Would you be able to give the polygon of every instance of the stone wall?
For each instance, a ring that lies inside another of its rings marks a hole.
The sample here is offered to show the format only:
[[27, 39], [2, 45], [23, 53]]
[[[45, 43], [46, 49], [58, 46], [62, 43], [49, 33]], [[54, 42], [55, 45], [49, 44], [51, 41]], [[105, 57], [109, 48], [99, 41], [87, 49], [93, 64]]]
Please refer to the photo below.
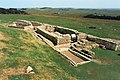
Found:
[[59, 44], [64, 44], [71, 43], [71, 36], [68, 34], [64, 35], [63, 36], [58, 38], [58, 44], [61, 45]]
[[104, 45], [106, 49], [115, 50], [120, 50], [119, 47], [120, 49], [119, 45], [120, 47], [120, 41], [119, 43], [116, 39], [116, 41], [112, 39], [108, 39], [96, 37], [91, 35], [88, 35], [87, 38], [89, 40], [97, 43], [100, 44]]
[[28, 27], [30, 28], [34, 28], [31, 23], [30, 21], [22, 20], [16, 20], [18, 21], [14, 22], [7, 27], [10, 27], [22, 29], [24, 29]]
[[[53, 25], [46, 24], [42, 24], [41, 27], [44, 27], [42, 28], [49, 32], [55, 32], [56, 33], [57, 32], [63, 35], [68, 34], [70, 35], [69, 38], [70, 40], [70, 38], [73, 33], [74, 35], [75, 33], [76, 37], [75, 39], [77, 39], [72, 42], [76, 41], [75, 42], [80, 40], [81, 39], [86, 39], [87, 35], [87, 34], [80, 32], [77, 31], [72, 29], [62, 27]], [[71, 41], [67, 41], [69, 42]], [[66, 42], [65, 41], [65, 43], [66, 43]]]
[[32, 26], [31, 22], [30, 21], [22, 20], [17, 20], [16, 22], [16, 26]]
[[58, 25], [56, 28], [55, 26], [55, 31], [57, 31], [62, 34], [71, 34], [69, 35], [75, 34], [77, 38], [76, 42], [77, 41], [78, 41], [82, 39], [86, 39], [87, 38], [87, 34], [80, 32], [77, 31], [72, 29], [60, 27]]
[[38, 28], [37, 29], [37, 33], [41, 34], [43, 36], [48, 39], [52, 42], [53, 42], [54, 45], [66, 44], [71, 43], [71, 38], [70, 34], [62, 34], [58, 32], [54, 32], [54, 27], [52, 26], [47, 26], [49, 25], [45, 26], [45, 29], [41, 28], [42, 27]]
[[74, 30], [61, 27], [57, 26], [56, 28], [55, 26], [55, 31], [56, 31], [62, 34], [76, 34], [76, 32]]
[[[90, 35], [80, 32], [77, 31], [72, 29], [60, 27], [60, 26], [51, 25], [37, 22], [35, 21], [33, 21], [29, 22], [31, 21], [21, 20], [17, 20], [16, 22], [12, 22], [14, 23], [8, 26], [9, 27], [24, 29], [28, 27], [29, 28], [37, 30], [38, 34], [39, 33], [48, 39], [53, 42], [54, 45], [60, 44], [64, 44], [74, 42], [80, 41], [82, 39], [86, 39], [97, 43], [100, 44], [104, 45], [106, 49], [116, 50], [120, 50], [120, 42], [119, 40], [115, 40], [111, 39], [101, 38], [94, 36]], [[37, 29], [38, 25], [41, 29], [39, 30]], [[54, 35], [54, 34], [58, 35], [57, 37], [55, 36]], [[53, 33], [52, 35], [49, 33]], [[35, 26], [37, 27], [34, 27]]]
[[87, 34], [83, 33], [79, 33], [77, 36], [77, 41], [80, 41], [82, 39], [86, 39], [87, 38]]
[[41, 26], [42, 24], [36, 21], [31, 21], [32, 26]]
[[8, 27], [15, 28], [24, 29], [24, 27], [22, 26], [16, 26], [16, 24], [14, 23], [9, 25], [8, 26]]
[[50, 25], [46, 25], [45, 28], [46, 31], [50, 32], [54, 32], [55, 29], [54, 26]]
[[120, 43], [117, 47], [117, 50], [120, 50]]
[[40, 34], [51, 41], [54, 45], [57, 45], [58, 43], [58, 39], [52, 35], [51, 35], [48, 33], [38, 28], [37, 27], [37, 31], [36, 32]]

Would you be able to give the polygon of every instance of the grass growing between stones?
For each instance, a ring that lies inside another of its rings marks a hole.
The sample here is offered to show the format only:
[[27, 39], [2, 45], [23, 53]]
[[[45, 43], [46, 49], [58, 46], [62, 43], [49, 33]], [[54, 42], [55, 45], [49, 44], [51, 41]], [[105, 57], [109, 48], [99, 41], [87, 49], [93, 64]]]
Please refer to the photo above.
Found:
[[[48, 80], [119, 80], [120, 78], [120, 74], [119, 76], [120, 70], [119, 71], [120, 62], [119, 64], [120, 58], [120, 56], [116, 55], [120, 53], [120, 51], [114, 51], [99, 49], [94, 49], [98, 63], [91, 62], [87, 64], [76, 67], [76, 68], [70, 65], [66, 58], [62, 56], [47, 45], [38, 43], [32, 36], [30, 33], [20, 30], [4, 27], [0, 26], [0, 31], [5, 38], [1, 39], [0, 38], [0, 42], [4, 43], [6, 45], [2, 47], [0, 47], [0, 56], [2, 52], [2, 56], [0, 59], [0, 80], [8, 80], [6, 79], [15, 80], [20, 79], [25, 80], [29, 79], [34, 80], [43, 80], [41, 79]], [[93, 20], [75, 20], [67, 18], [49, 18], [41, 16], [25, 15], [0, 15], [1, 22], [2, 24], [6, 23], [10, 23], [15, 20], [20, 19], [33, 20], [56, 25], [59, 25], [79, 30], [85, 32], [93, 34], [104, 37], [108, 37], [118, 39], [120, 39], [119, 34], [119, 23], [116, 21], [106, 21], [106, 22], [101, 20], [102, 22], [97, 21]], [[36, 74], [24, 74], [24, 70], [28, 65], [33, 66], [35, 73]], [[95, 30], [87, 28], [90, 26], [95, 26], [98, 28]], [[101, 31], [105, 29], [107, 31], [102, 32], [98, 32], [99, 27], [103, 29]], [[109, 30], [116, 29], [116, 31], [110, 33]], [[107, 34], [109, 32], [111, 35]]]

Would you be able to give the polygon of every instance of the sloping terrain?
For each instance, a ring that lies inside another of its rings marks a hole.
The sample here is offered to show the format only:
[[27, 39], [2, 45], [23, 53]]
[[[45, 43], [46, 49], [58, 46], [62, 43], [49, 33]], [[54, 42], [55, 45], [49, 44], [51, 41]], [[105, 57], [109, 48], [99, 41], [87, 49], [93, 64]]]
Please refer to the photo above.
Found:
[[[18, 79], [15, 77], [18, 76], [19, 80], [23, 80], [36, 79], [40, 80], [43, 79], [62, 79], [75, 79], [75, 78], [66, 73], [55, 61], [58, 61], [62, 62], [64, 63], [60, 63], [64, 65], [65, 63], [69, 66], [65, 58], [62, 57], [56, 52], [48, 46], [44, 44], [45, 45], [39, 43], [32, 37], [30, 33], [23, 31], [15, 29], [11, 29], [3, 27], [0, 27], [1, 36], [0, 41], [0, 58], [0, 80], [5, 80], [9, 79], [14, 80]], [[25, 71], [24, 71], [27, 66], [29, 66], [29, 65], [33, 67], [35, 71], [36, 74], [30, 75], [31, 74], [26, 74]], [[7, 39], [8, 37], [8, 41]]]
[[[80, 80], [119, 80], [120, 78], [120, 67], [119, 69], [120, 63], [120, 56], [118, 55], [120, 51], [114, 51], [99, 49], [94, 49], [96, 56], [95, 56], [97, 60], [95, 63], [91, 62], [87, 64], [76, 67], [71, 66], [67, 60], [66, 58], [65, 58], [61, 55], [48, 46], [48, 45], [40, 43], [35, 39], [33, 37], [29, 32], [26, 32], [22, 30], [8, 28], [6, 25], [7, 24], [19, 19], [33, 20], [51, 24], [65, 26], [65, 27], [69, 27], [74, 29], [78, 29], [80, 31], [87, 32], [88, 30], [88, 33], [106, 37], [106, 36], [111, 38], [120, 39], [119, 34], [119, 21], [107, 21], [97, 20], [97, 21], [90, 19], [91, 20], [81, 19], [75, 19], [75, 20], [68, 18], [50, 18], [41, 16], [29, 15], [0, 15], [0, 25], [1, 23], [0, 30], [0, 80], [31, 80]], [[33, 67], [35, 74], [25, 74], [24, 69], [29, 65]], [[95, 26], [98, 28], [96, 29], [89, 29], [89, 26]], [[101, 31], [103, 30], [105, 31], [97, 33], [99, 32], [97, 31]], [[98, 29], [101, 28], [103, 29]]]

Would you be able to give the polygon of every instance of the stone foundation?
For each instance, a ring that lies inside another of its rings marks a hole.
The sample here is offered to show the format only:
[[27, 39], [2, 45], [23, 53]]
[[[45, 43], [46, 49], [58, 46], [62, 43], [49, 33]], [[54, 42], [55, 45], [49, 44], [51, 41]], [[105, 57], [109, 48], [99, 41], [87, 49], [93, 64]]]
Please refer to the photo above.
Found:
[[75, 66], [90, 62], [91, 60], [92, 62], [94, 58], [95, 60], [95, 53], [90, 50], [93, 49], [97, 47], [100, 47], [105, 49], [116, 50], [114, 51], [119, 50], [120, 50], [120, 40], [109, 39], [105, 38], [101, 38], [94, 36], [90, 35], [80, 32], [77, 31], [72, 29], [60, 27], [60, 26], [51, 25], [37, 22], [35, 21], [33, 21], [29, 22], [31, 21], [21, 20], [17, 20], [19, 21], [12, 23], [14, 24], [9, 25], [9, 27], [24, 29], [30, 28], [30, 29], [34, 31], [37, 35], [38, 36], [42, 37], [42, 40], [46, 42], [49, 45], [55, 50], [62, 54], [63, 55], [70, 60], [71, 63]]
[[[41, 29], [44, 33], [44, 31], [48, 33], [44, 34], [43, 33], [43, 37], [45, 35], [46, 37], [46, 34], [48, 39], [49, 39], [56, 45], [64, 44], [73, 42], [77, 42], [83, 39], [86, 39], [90, 41], [96, 42], [98, 44], [105, 46], [106, 49], [115, 50], [120, 50], [120, 41], [118, 40], [104, 38], [100, 38], [95, 36], [90, 35], [80, 32], [77, 31], [72, 29], [60, 27], [60, 26], [51, 25], [37, 22], [35, 21], [33, 21], [29, 22], [31, 21], [21, 20], [17, 20], [15, 23], [14, 21], [12, 25], [11, 23], [8, 27], [18, 28], [22, 29], [29, 28], [37, 30], [40, 32], [38, 29]], [[39, 27], [39, 28], [37, 27], [38, 25]]]
[[106, 49], [114, 50], [117, 51], [115, 50], [120, 50], [120, 41], [118, 40], [111, 39], [101, 38], [90, 35], [88, 35], [87, 38], [89, 40], [97, 43], [100, 44], [104, 45]]

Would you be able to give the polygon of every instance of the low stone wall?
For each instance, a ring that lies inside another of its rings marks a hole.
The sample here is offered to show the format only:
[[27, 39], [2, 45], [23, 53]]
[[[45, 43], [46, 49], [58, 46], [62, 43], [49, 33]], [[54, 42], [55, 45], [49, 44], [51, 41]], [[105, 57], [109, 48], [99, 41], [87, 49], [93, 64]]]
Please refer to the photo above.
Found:
[[40, 34], [51, 41], [51, 43], [52, 41], [54, 45], [57, 45], [58, 43], [58, 39], [55, 37], [49, 34], [42, 30], [38, 28], [37, 27], [37, 31], [36, 32]]
[[62, 34], [71, 34], [69, 35], [75, 34], [76, 36], [76, 40], [74, 41], [78, 41], [82, 39], [86, 39], [87, 35], [87, 34], [80, 32], [77, 31], [72, 29], [60, 27], [58, 25], [56, 28], [55, 26], [55, 31], [56, 31]]
[[[75, 34], [76, 36], [76, 40], [74, 41], [79, 41], [81, 39], [86, 39], [87, 35], [87, 34], [80, 32], [77, 31], [72, 29], [62, 27], [53, 25], [45, 24], [40, 25], [43, 27], [44, 25], [44, 29], [49, 32], [57, 32], [63, 35], [67, 34], [71, 35], [68, 37], [71, 37], [72, 34]], [[62, 42], [62, 41], [61, 40], [61, 42]], [[69, 42], [70, 42], [70, 41], [69, 40]], [[65, 41], [65, 43], [66, 43], [66, 42]], [[70, 39], [70, 38], [69, 38], [69, 39]]]
[[[29, 28], [34, 29], [36, 30], [38, 26], [42, 28], [41, 29], [45, 30], [45, 31], [49, 33], [45, 33], [45, 32], [41, 30], [42, 31], [37, 30], [38, 32], [48, 39], [53, 42], [54, 45], [61, 44], [69, 43], [74, 42], [80, 41], [82, 39], [87, 39], [91, 41], [96, 42], [96, 43], [104, 45], [106, 49], [115, 50], [120, 50], [120, 41], [111, 39], [101, 38], [94, 36], [90, 35], [80, 32], [79, 32], [76, 30], [71, 29], [58, 26], [52, 25], [41, 23], [35, 21], [31, 21], [30, 23], [30, 21], [22, 20], [17, 20], [16, 22], [12, 22], [14, 23], [8, 26], [9, 27], [24, 29]], [[55, 34], [57, 34], [60, 36], [57, 37], [53, 35], [49, 34], [50, 32], [52, 33], [59, 32]]]
[[71, 43], [71, 36], [68, 34], [64, 35], [62, 37], [58, 38], [58, 44], [64, 44]]
[[15, 28], [24, 29], [24, 27], [22, 26], [16, 26], [16, 24], [14, 23], [9, 25], [8, 26], [8, 27]]
[[17, 25], [15, 26], [32, 26], [31, 22], [30, 21], [22, 20], [17, 20], [15, 24]]
[[55, 29], [54, 26], [48, 25], [46, 25], [45, 28], [46, 31], [50, 32], [54, 32]]
[[18, 21], [14, 22], [7, 27], [10, 27], [22, 29], [24, 29], [28, 27], [33, 29], [34, 28], [31, 23], [30, 21], [22, 20], [16, 20]]
[[87, 38], [87, 34], [83, 33], [79, 33], [77, 36], [77, 41], [80, 41], [82, 39], [86, 39]]
[[90, 35], [88, 35], [87, 38], [88, 40], [96, 42], [96, 43], [104, 45], [106, 49], [115, 50], [120, 50], [120, 43], [118, 42], [116, 41], [118, 40], [115, 41], [111, 39], [109, 39], [101, 38]]
[[71, 43], [71, 36], [68, 34], [60, 34], [59, 32], [59, 34], [55, 32], [53, 34], [53, 31], [51, 35], [51, 32], [44, 30], [40, 28], [37, 28], [37, 33], [41, 34], [43, 36], [48, 39], [52, 42], [53, 42], [54, 45], [66, 44]]
[[120, 43], [117, 47], [117, 50], [120, 50]]
[[56, 31], [62, 34], [76, 34], [76, 32], [74, 30], [61, 27], [57, 26], [56, 28], [55, 26], [55, 31]]
[[31, 21], [32, 26], [41, 26], [42, 24], [36, 21]]

